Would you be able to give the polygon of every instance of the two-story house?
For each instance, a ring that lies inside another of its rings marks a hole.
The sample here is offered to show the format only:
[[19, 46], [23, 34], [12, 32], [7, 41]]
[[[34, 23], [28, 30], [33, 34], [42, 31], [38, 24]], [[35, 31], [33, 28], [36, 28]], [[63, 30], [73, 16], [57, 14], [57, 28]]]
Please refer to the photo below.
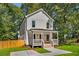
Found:
[[20, 27], [20, 38], [24, 39], [24, 40], [27, 46], [28, 45], [29, 45], [33, 47], [36, 46], [47, 47], [51, 47], [55, 45], [58, 45], [58, 31], [53, 31], [53, 25], [54, 19], [53, 19], [42, 9], [40, 9], [30, 14], [26, 15]]

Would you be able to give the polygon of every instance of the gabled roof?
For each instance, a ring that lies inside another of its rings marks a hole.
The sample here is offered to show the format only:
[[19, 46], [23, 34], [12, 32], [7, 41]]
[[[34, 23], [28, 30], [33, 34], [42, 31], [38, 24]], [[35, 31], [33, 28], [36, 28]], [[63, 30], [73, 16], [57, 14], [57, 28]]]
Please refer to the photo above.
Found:
[[54, 19], [52, 19], [42, 8], [32, 13], [25, 16], [23, 21], [22, 22], [20, 25], [21, 27], [21, 24], [22, 24], [24, 20], [27, 20], [25, 18], [27, 18], [39, 12], [43, 12], [49, 19], [54, 21]]
[[43, 12], [48, 18], [54, 21], [54, 19], [52, 19], [42, 8], [32, 13], [25, 16], [27, 18], [39, 12]]

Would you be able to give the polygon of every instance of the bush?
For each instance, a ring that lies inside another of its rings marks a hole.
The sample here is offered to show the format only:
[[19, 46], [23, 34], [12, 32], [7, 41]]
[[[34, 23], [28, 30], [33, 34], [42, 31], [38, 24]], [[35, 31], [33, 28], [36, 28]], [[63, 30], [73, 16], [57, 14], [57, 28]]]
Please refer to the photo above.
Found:
[[76, 43], [77, 39], [67, 39], [66, 42], [66, 44], [70, 44], [71, 46], [71, 44]]
[[76, 42], [79, 43], [79, 37]]

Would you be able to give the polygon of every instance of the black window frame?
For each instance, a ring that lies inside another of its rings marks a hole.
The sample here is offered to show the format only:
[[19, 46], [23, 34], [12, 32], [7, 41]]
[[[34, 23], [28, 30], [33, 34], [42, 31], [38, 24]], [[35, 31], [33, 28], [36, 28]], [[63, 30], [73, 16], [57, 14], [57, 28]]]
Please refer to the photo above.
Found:
[[32, 23], [32, 27], [35, 27], [35, 20], [33, 20]]
[[47, 28], [49, 28], [49, 23], [47, 21]]

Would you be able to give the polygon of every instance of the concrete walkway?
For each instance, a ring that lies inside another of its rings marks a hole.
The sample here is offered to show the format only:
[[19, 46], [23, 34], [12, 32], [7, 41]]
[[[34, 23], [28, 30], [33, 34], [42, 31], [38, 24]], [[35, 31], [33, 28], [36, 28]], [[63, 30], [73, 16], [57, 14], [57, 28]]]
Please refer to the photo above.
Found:
[[22, 51], [12, 52], [11, 51], [10, 56], [52, 56], [60, 54], [62, 54], [73, 53], [68, 51], [67, 51], [54, 48], [43, 48], [51, 52], [47, 53], [43, 53], [41, 54], [33, 50], [28, 50]]
[[51, 47], [53, 48], [43, 48], [45, 49], [52, 52], [48, 53], [43, 53], [44, 55], [51, 56], [62, 54], [72, 53], [73, 52], [62, 50], [58, 49]]
[[41, 56], [43, 55], [33, 50], [24, 50], [26, 51], [22, 51], [12, 52], [11, 51], [10, 56]]

